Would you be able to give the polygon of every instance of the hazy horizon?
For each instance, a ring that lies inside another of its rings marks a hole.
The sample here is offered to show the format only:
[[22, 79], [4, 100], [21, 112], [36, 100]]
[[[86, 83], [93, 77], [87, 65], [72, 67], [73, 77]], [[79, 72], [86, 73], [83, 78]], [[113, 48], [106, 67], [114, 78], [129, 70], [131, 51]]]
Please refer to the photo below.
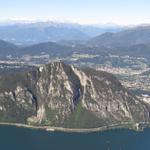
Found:
[[145, 24], [150, 23], [150, 8], [149, 10], [150, 1], [146, 0], [128, 0], [124, 1], [116, 0], [64, 0], [27, 0], [23, 1], [15, 0], [11, 1], [7, 0], [4, 1], [0, 0], [1, 3], [0, 8], [1, 11], [0, 16], [0, 22], [9, 21], [11, 20], [16, 21], [16, 20], [20, 21], [25, 20], [34, 21], [45, 21], [50, 20], [58, 22], [67, 22], [83, 24], [108, 24], [108, 23], [120, 25], [134, 25]]
[[130, 27], [139, 26], [150, 25], [150, 23], [148, 22], [143, 22], [135, 24], [120, 24], [113, 22], [107, 22], [101, 23], [103, 22], [95, 23], [85, 23], [77, 22], [69, 21], [63, 20], [65, 21], [59, 20], [44, 20], [40, 19], [36, 20], [32, 19], [34, 20], [28, 19], [30, 20], [18, 19], [8, 19], [4, 20], [0, 20], [0, 25], [8, 25], [21, 24], [25, 24], [40, 23], [49, 23], [53, 24], [51, 23], [66, 24], [82, 25], [85, 26], [83, 25], [87, 26], [85, 25], [90, 26], [123, 26], [121, 27], [126, 26], [132, 26]]

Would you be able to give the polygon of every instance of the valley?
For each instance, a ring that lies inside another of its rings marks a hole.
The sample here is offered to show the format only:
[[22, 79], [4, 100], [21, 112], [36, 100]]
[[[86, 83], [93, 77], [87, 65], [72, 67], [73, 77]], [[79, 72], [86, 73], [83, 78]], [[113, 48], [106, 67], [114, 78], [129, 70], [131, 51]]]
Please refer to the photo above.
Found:
[[[39, 44], [19, 46], [13, 44], [2, 40], [0, 42], [0, 80], [1, 112], [1, 122], [15, 123], [19, 123], [34, 126], [49, 126], [80, 129], [105, 127], [108, 128], [114, 125], [126, 127], [126, 122], [129, 128], [137, 128], [137, 125], [149, 122], [150, 92], [150, 86], [149, 82], [150, 76], [150, 57], [148, 49], [144, 49], [141, 56], [141, 49], [147, 47], [148, 43], [143, 42], [144, 46], [141, 46], [141, 40], [134, 46], [125, 46], [129, 41], [125, 40], [125, 44], [121, 43], [120, 47], [118, 47], [116, 41], [112, 41], [112, 43], [107, 43], [106, 39], [111, 37], [113, 35], [115, 39], [119, 34], [120, 38], [126, 39], [131, 34], [139, 34], [138, 32], [144, 32], [144, 36], [147, 37], [146, 33], [149, 28], [144, 29], [140, 27], [141, 28], [131, 29], [134, 31], [121, 31], [118, 33], [108, 34], [105, 33], [97, 37], [90, 40], [78, 41], [70, 40], [72, 41], [44, 42]], [[13, 108], [9, 110], [9, 106], [13, 106]], [[9, 82], [12, 86], [9, 87]], [[94, 121], [94, 124], [89, 123]], [[14, 113], [16, 117], [12, 116]], [[7, 100], [7, 105], [5, 102]]]
[[[139, 98], [149, 98], [150, 94], [150, 73], [148, 72], [150, 69], [150, 63], [149, 59], [141, 57], [120, 56], [116, 55], [109, 54], [105, 56], [88, 54], [80, 54], [82, 53], [76, 54], [76, 53], [66, 57], [50, 57], [49, 54], [43, 52], [41, 55], [23, 55], [23, 56], [19, 58], [15, 58], [8, 56], [0, 62], [0, 71], [2, 72], [13, 70], [18, 71], [22, 69], [28, 69], [33, 67], [34, 66], [40, 66], [40, 65], [49, 63], [55, 61], [62, 61], [82, 68], [87, 67], [94, 68], [97, 70], [105, 71], [114, 74], [120, 81], [123, 85], [131, 90], [141, 97]], [[145, 97], [145, 94], [148, 95]]]

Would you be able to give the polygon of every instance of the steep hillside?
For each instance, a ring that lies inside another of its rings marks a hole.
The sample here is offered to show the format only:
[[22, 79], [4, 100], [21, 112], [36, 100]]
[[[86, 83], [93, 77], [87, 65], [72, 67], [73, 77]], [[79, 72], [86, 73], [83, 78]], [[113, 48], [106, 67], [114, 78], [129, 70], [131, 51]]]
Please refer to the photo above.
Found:
[[17, 53], [18, 51], [19, 53], [18, 48], [18, 47], [8, 42], [1, 40], [0, 41], [0, 56], [3, 56], [1, 57], [6, 56], [11, 54], [16, 55]]
[[88, 43], [92, 45], [99, 46], [107, 46], [120, 47], [136, 45], [141, 44], [149, 44], [150, 42], [150, 26], [140, 26], [138, 27], [132, 28], [126, 29], [126, 30], [115, 33], [105, 33], [90, 40]]
[[71, 47], [60, 45], [56, 43], [52, 42], [47, 42], [45, 43], [41, 43], [30, 46], [25, 47], [20, 49], [20, 54], [23, 55], [27, 54], [32, 55], [38, 55], [42, 53], [43, 52], [47, 54], [49, 54], [50, 57], [62, 57], [67, 56], [73, 53], [73, 49]]
[[134, 125], [137, 123], [142, 122], [149, 121], [149, 110], [147, 106], [133, 95], [121, 85], [119, 81], [112, 75], [105, 72], [96, 71], [92, 69], [79, 69], [73, 66], [69, 66], [61, 62], [53, 62], [53, 63], [37, 68], [33, 68], [31, 71], [14, 74], [0, 75], [0, 122], [11, 122], [28, 124], [37, 125], [43, 126], [43, 125], [60, 127], [79, 128], [90, 128], [99, 127], [107, 125], [118, 124], [125, 122], [128, 122]]

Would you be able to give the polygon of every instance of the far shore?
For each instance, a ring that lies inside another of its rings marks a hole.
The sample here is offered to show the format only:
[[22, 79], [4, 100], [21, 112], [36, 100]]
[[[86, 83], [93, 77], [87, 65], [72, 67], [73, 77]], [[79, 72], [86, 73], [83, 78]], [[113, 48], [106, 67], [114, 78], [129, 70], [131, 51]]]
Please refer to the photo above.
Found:
[[[114, 124], [107, 126], [100, 127], [96, 128], [87, 128], [89, 129], [85, 128], [84, 129], [70, 128], [56, 127], [46, 126], [36, 126], [23, 124], [17, 123], [9, 123], [1, 122], [0, 125], [4, 125], [13, 126], [27, 128], [32, 129], [43, 130], [51, 132], [58, 131], [64, 132], [77, 133], [85, 133], [96, 132], [109, 130], [114, 129], [125, 128], [129, 129], [133, 129], [134, 128], [130, 128], [126, 127], [129, 125], [130, 127], [131, 123], [126, 122], [119, 124]], [[137, 126], [137, 130], [135, 127], [134, 130], [136, 129], [138, 132], [139, 130]]]

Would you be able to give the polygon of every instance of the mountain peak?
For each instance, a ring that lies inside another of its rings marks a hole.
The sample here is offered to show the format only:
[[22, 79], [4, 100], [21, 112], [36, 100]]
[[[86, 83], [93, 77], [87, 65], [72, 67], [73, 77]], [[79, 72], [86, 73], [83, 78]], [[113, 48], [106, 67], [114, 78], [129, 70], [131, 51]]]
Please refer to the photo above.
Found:
[[[142, 121], [149, 121], [149, 112], [146, 106], [132, 94], [126, 90], [114, 76], [108, 73], [94, 70], [89, 68], [87, 69], [80, 69], [73, 66], [70, 66], [60, 61], [38, 67], [38, 71], [34, 67], [33, 71], [28, 72], [24, 74], [16, 74], [10, 77], [5, 75], [5, 77], [1, 76], [1, 82], [4, 86], [9, 83], [13, 83], [14, 87], [8, 90], [6, 89], [10, 86], [0, 87], [0, 94], [1, 98], [0, 105], [2, 108], [0, 111], [1, 115], [0, 119], [4, 122], [16, 122], [37, 125], [57, 126], [73, 128], [92, 128], [104, 126], [109, 125], [116, 123], [117, 124], [125, 122], [131, 123], [134, 125]], [[12, 109], [10, 111], [10, 105]]]

